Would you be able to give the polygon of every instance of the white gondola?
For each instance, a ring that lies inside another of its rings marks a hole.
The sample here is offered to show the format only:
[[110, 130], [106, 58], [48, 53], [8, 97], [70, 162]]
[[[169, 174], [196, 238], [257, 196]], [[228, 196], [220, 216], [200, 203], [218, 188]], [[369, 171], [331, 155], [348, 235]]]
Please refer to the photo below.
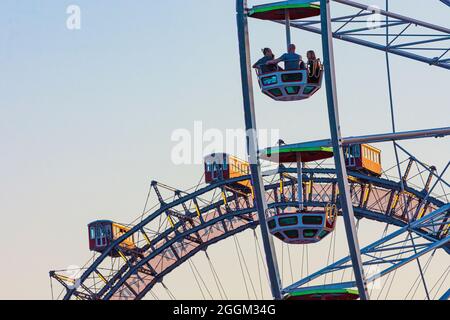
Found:
[[310, 211], [305, 211], [294, 213], [289, 213], [279, 214], [272, 216], [267, 219], [268, 226], [271, 234], [278, 238], [285, 243], [296, 244], [308, 244], [318, 242], [334, 231], [338, 212], [336, 206], [327, 205], [326, 210]]
[[[302, 148], [303, 147], [293, 147], [280, 144], [278, 147], [263, 150], [261, 157], [263, 159], [280, 163], [288, 163], [297, 162], [297, 188], [296, 193], [298, 200], [298, 209], [293, 212], [291, 207], [281, 212], [276, 210], [268, 210], [267, 215], [267, 223], [270, 233], [285, 243], [294, 244], [309, 244], [319, 242], [329, 234], [335, 230], [336, 222], [338, 213], [338, 209], [335, 204], [329, 203], [323, 208], [305, 208], [304, 199], [307, 193], [312, 193], [312, 188], [309, 192], [304, 189], [303, 178], [303, 162], [318, 161], [332, 157], [333, 153], [331, 148], [319, 146]], [[280, 194], [284, 194], [283, 178], [280, 179]]]
[[[309, 61], [303, 65], [304, 69], [296, 70], [280, 70], [261, 74], [261, 70], [257, 69], [258, 81], [262, 92], [271, 98], [278, 101], [294, 101], [308, 99], [318, 91], [321, 87], [322, 82], [323, 70], [320, 60], [316, 59], [311, 66]], [[290, 20], [296, 20], [303, 19], [320, 15], [320, 7], [314, 0], [291, 0], [254, 6], [249, 12], [250, 17], [258, 19], [276, 21], [285, 20], [286, 30], [286, 43], [288, 48], [291, 43]], [[310, 68], [309, 71], [306, 67]]]
[[258, 72], [258, 81], [262, 92], [277, 101], [292, 101], [301, 100], [309, 98], [321, 88], [323, 71], [322, 67], [320, 67], [316, 74], [317, 75], [309, 76], [307, 70], [298, 70], [280, 71], [265, 73]]

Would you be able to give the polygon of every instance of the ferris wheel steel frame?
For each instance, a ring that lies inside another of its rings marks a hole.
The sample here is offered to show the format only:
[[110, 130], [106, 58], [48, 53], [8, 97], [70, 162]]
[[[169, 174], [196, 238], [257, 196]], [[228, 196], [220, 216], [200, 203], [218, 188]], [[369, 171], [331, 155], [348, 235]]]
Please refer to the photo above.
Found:
[[350, 192], [342, 142], [341, 129], [339, 118], [334, 56], [331, 22], [330, 0], [320, 0], [321, 13], [322, 39], [323, 61], [325, 77], [325, 82], [329, 121], [335, 166], [338, 179], [339, 190], [342, 195], [340, 198], [340, 202], [344, 220], [346, 235], [352, 263], [353, 270], [359, 294], [361, 300], [369, 300], [369, 294], [366, 279], [363, 268], [353, 209]]
[[271, 290], [273, 298], [279, 300], [282, 298], [281, 291], [281, 283], [274, 244], [266, 222], [266, 213], [268, 209], [264, 194], [264, 187], [258, 154], [259, 148], [258, 146], [256, 120], [254, 101], [252, 75], [251, 68], [249, 34], [248, 29], [247, 4], [247, 0], [236, 0], [236, 18], [238, 34], [240, 65], [243, 102], [245, 125], [247, 135], [246, 138], [248, 159], [250, 166], [251, 179], [254, 191], [256, 204], [261, 231], [261, 236], [263, 243]]
[[[66, 287], [65, 299], [76, 297], [83, 299], [140, 299], [157, 283], [161, 282], [166, 275], [201, 250], [206, 250], [210, 245], [250, 228], [255, 228], [259, 225], [254, 204], [244, 201], [241, 195], [232, 192], [227, 197], [227, 206], [222, 199], [200, 208], [202, 217], [212, 211], [220, 212], [212, 219], [199, 219], [195, 210], [190, 209], [183, 220], [180, 215], [172, 215], [174, 219], [180, 218], [175, 224], [151, 240], [155, 247], [143, 246], [147, 254], [141, 256], [131, 257], [106, 283], [102, 280], [96, 284], [97, 293], [87, 284], [87, 280], [93, 277], [101, 278], [100, 264], [108, 258], [108, 253], [117, 248], [121, 242], [131, 235], [145, 232], [145, 226], [153, 220], [180, 205], [191, 201], [214, 189], [220, 190], [228, 184], [250, 178], [250, 176], [244, 176], [207, 186], [184, 196], [170, 203], [161, 203], [161, 207], [150, 214], [125, 235], [116, 241], [85, 270], [76, 287], [72, 287], [55, 271], [50, 275]], [[438, 246], [449, 252], [448, 234], [444, 237], [433, 233], [433, 229], [414, 228], [417, 208], [426, 208], [423, 216], [428, 218], [419, 223], [424, 223], [432, 218], [449, 221], [450, 213], [447, 204], [431, 196], [427, 197], [427, 192], [414, 189], [406, 185], [405, 190], [415, 205], [411, 206], [400, 202], [392, 209], [393, 200], [401, 191], [399, 183], [385, 179], [373, 177], [353, 172], [350, 181], [352, 196], [356, 217], [369, 219], [405, 228], [410, 224], [411, 231], [419, 235], [429, 243], [429, 249]], [[337, 182], [334, 169], [316, 168], [305, 168], [303, 181], [312, 185], [309, 192], [304, 185], [305, 206], [314, 207], [325, 207], [330, 199], [335, 204], [337, 200]], [[198, 233], [214, 225], [219, 226], [223, 225], [225, 229], [223, 233], [209, 240], [201, 242], [196, 249], [183, 256], [179, 255], [174, 263], [166, 268], [156, 271], [149, 262], [165, 252], [177, 252], [174, 246], [178, 243], [193, 241]], [[265, 185], [266, 197], [269, 201], [269, 208], [281, 208], [294, 207], [298, 205], [296, 198], [297, 182], [294, 174], [284, 182], [283, 194], [280, 194], [278, 181]], [[141, 291], [125, 295], [126, 290], [145, 279], [131, 278], [135, 274], [140, 274], [141, 278], [148, 276], [153, 278]], [[291, 174], [296, 173], [296, 168], [279, 168], [278, 172], [271, 172], [270, 175]], [[417, 243], [418, 254], [422, 255], [430, 251], [421, 243]], [[241, 224], [234, 228], [235, 221], [228, 226], [224, 221], [232, 221], [237, 218]], [[197, 219], [194, 227], [188, 224], [189, 219]], [[353, 283], [339, 283], [336, 287], [348, 286]], [[334, 270], [326, 269], [319, 273], [323, 275]], [[380, 259], [369, 263], [387, 263]], [[382, 274], [383, 276], [395, 269], [387, 269]], [[168, 239], [168, 235], [175, 232], [176, 236]], [[289, 292], [290, 286], [281, 291], [285, 293]], [[386, 239], [380, 239], [378, 243], [386, 243]], [[348, 265], [341, 264], [340, 268], [348, 268]], [[418, 256], [402, 262], [407, 263]], [[240, 207], [233, 204], [240, 201]], [[343, 262], [349, 261], [348, 257]]]
[[[435, 58], [410, 52], [417, 46], [447, 42], [450, 38], [449, 29], [381, 10], [380, 14], [387, 17], [387, 22], [370, 30], [392, 27], [403, 27], [402, 31], [392, 34], [393, 39], [387, 46], [360, 38], [369, 36], [366, 28], [344, 29], [373, 13], [372, 8], [352, 1], [342, 0], [322, 0], [322, 19], [318, 21], [290, 21], [286, 25], [287, 37], [291, 27], [321, 34], [324, 54], [328, 106], [332, 139], [309, 142], [332, 145], [335, 152], [335, 164], [342, 163], [335, 168], [303, 168], [302, 179], [309, 189], [303, 184], [304, 206], [320, 208], [331, 202], [339, 206], [341, 216], [349, 218], [346, 227], [350, 245], [357, 245], [349, 249], [349, 255], [306, 277], [282, 288], [272, 237], [268, 233], [267, 226], [264, 222], [266, 210], [281, 208], [298, 208], [296, 168], [281, 167], [262, 173], [257, 155], [258, 147], [249, 55], [249, 42], [246, 0], [236, 0], [238, 35], [240, 42], [240, 55], [245, 122], [248, 135], [247, 140], [248, 153], [251, 166], [251, 175], [218, 182], [188, 193], [175, 190], [173, 200], [168, 202], [163, 199], [158, 187], [166, 187], [154, 180], [151, 185], [161, 206], [152, 211], [126, 233], [114, 242], [83, 270], [82, 276], [75, 280], [65, 276], [58, 271], [50, 271], [50, 277], [58, 281], [66, 290], [64, 299], [141, 299], [158, 283], [162, 283], [165, 276], [199, 252], [204, 251], [211, 245], [246, 230], [260, 227], [273, 297], [279, 300], [282, 295], [292, 291], [313, 289], [314, 285], [306, 287], [311, 281], [339, 270], [355, 269], [356, 280], [324, 285], [320, 288], [346, 288], [358, 286], [362, 298], [368, 298], [367, 285], [428, 253], [440, 248], [450, 254], [450, 204], [435, 197], [430, 193], [438, 183], [450, 187], [443, 177], [450, 164], [439, 174], [434, 167], [426, 165], [401, 146], [396, 145], [410, 160], [399, 181], [353, 172], [349, 173], [343, 168], [342, 146], [356, 143], [393, 141], [432, 137], [443, 137], [450, 134], [450, 127], [444, 128], [389, 133], [356, 137], [340, 137], [333, 70], [332, 37], [419, 61], [445, 69], [450, 69], [449, 48], [429, 48], [440, 54]], [[399, 229], [360, 249], [357, 244], [354, 226], [352, 211], [357, 219], [368, 219], [399, 227]], [[428, 174], [422, 190], [407, 183], [412, 162]], [[102, 266], [113, 250], [117, 250], [124, 261], [111, 275], [102, 274]], [[227, 186], [236, 182], [251, 179], [256, 190], [254, 199], [236, 192]], [[361, 10], [356, 14], [338, 17], [330, 17], [329, 5], [331, 1]], [[152, 238], [148, 234], [147, 225], [164, 215], [172, 224]], [[119, 244], [132, 235], [137, 236], [144, 243], [137, 252], [124, 253]], [[224, 199], [212, 200], [205, 205], [199, 205], [201, 197], [216, 190], [225, 194]], [[436, 34], [406, 34], [412, 25], [440, 33]], [[363, 267], [381, 266], [376, 274], [371, 274], [364, 280]], [[423, 40], [394, 45], [396, 40], [420, 36]], [[275, 178], [268, 184], [262, 180], [268, 177], [276, 177], [283, 181], [283, 190]], [[440, 299], [450, 299], [449, 288]], [[332, 32], [331, 27], [338, 23], [344, 23]], [[402, 258], [396, 257], [395, 251], [401, 250]], [[408, 238], [402, 242], [400, 238], [406, 234]], [[431, 179], [437, 179], [432, 186]]]
[[[342, 209], [349, 250], [352, 258], [353, 270], [361, 300], [369, 300], [369, 295], [361, 259], [358, 239], [356, 233], [356, 228], [354, 214], [349, 192], [350, 192], [344, 158], [340, 128], [334, 62], [333, 45], [331, 27], [330, 0], [320, 0], [320, 12], [322, 31], [322, 44], [324, 59], [324, 67], [329, 124], [335, 165], [338, 178], [339, 188], [341, 194], [340, 203]], [[274, 299], [281, 299], [279, 285], [280, 281], [274, 247], [267, 227], [264, 223], [267, 206], [264, 202], [263, 193], [263, 187], [261, 183], [261, 173], [257, 156], [258, 148], [257, 140], [252, 130], [256, 130], [256, 122], [250, 65], [250, 50], [248, 26], [246, 11], [247, 7], [247, 0], [236, 0], [239, 47], [239, 52], [241, 59], [241, 74], [245, 121], [247, 131], [251, 136], [247, 137], [248, 150], [252, 176], [258, 207], [258, 214], [262, 223], [260, 224], [269, 274], [269, 279]], [[286, 34], [287, 46], [291, 40], [289, 14], [286, 13]]]
[[[442, 128], [438, 128], [419, 130], [390, 133], [373, 134], [369, 135], [359, 136], [342, 137], [342, 145], [347, 146], [355, 144], [368, 143], [376, 143], [392, 141], [399, 141], [415, 139], [430, 138], [442, 138], [446, 136], [450, 135], [450, 127], [444, 127]], [[304, 142], [296, 144], [287, 144], [280, 147], [280, 149], [294, 147], [305, 147], [314, 146], [331, 147], [332, 143], [330, 139], [322, 139], [324, 140], [319, 140]]]
[[[332, 2], [339, 3], [342, 8], [359, 10], [351, 14], [340, 16], [334, 16], [330, 19], [335, 31], [332, 32], [333, 38], [347, 42], [389, 53], [445, 69], [450, 70], [450, 29], [445, 27], [423, 21], [364, 4], [353, 1], [345, 0], [331, 0]], [[289, 26], [302, 30], [318, 34], [322, 34], [321, 20], [306, 20], [304, 21], [291, 21]], [[387, 20], [368, 25], [367, 27], [368, 19], [376, 13]], [[388, 34], [392, 39], [386, 44], [384, 42], [386, 34], [380, 31], [385, 28], [389, 28], [393, 32]], [[276, 23], [285, 24], [283, 20]], [[408, 39], [418, 39], [413, 41]], [[436, 45], [441, 45], [441, 47], [436, 47]], [[411, 31], [414, 28], [415, 32]]]

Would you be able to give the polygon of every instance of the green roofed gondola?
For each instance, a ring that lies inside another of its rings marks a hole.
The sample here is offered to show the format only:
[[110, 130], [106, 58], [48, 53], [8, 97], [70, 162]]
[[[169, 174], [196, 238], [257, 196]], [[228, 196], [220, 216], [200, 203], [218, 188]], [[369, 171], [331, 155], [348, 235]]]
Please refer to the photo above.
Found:
[[318, 146], [314, 146], [286, 145], [287, 146], [274, 147], [268, 148], [263, 150], [261, 156], [262, 159], [275, 162], [286, 163], [296, 162], [300, 155], [302, 162], [306, 162], [317, 161], [333, 157], [333, 149], [330, 147]]
[[320, 7], [317, 3], [317, 1], [305, 0], [291, 0], [289, 1], [284, 1], [273, 3], [255, 6], [249, 11], [249, 17], [265, 20], [270, 20], [274, 21], [281, 20], [285, 20], [286, 12], [288, 12], [291, 20], [297, 20], [311, 17], [320, 15]]
[[[303, 143], [291, 145], [286, 145], [281, 139], [278, 146], [265, 149], [261, 152], [260, 158], [274, 162], [285, 163], [297, 162], [297, 192], [294, 191], [297, 195], [299, 207], [295, 212], [279, 212], [275, 211], [267, 216], [267, 222], [270, 233], [277, 238], [286, 243], [293, 244], [309, 244], [318, 242], [335, 230], [338, 212], [336, 205], [329, 203], [323, 208], [306, 208], [303, 201], [304, 197], [308, 192], [306, 186], [303, 182], [303, 166], [306, 162], [322, 160], [333, 156], [332, 148], [319, 143]], [[280, 194], [284, 193], [284, 187], [283, 178], [280, 181]]]
[[285, 298], [285, 300], [355, 300], [359, 299], [359, 294], [357, 290], [351, 289], [312, 289], [310, 290], [305, 290], [293, 291], [288, 294]]

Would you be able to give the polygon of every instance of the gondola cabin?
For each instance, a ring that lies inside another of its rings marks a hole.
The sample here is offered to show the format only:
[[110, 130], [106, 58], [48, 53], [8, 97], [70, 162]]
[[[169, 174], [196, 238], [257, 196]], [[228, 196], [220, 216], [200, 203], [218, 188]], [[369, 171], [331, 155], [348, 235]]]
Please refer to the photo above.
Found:
[[335, 206], [328, 205], [324, 210], [312, 211], [305, 211], [294, 213], [283, 213], [272, 216], [267, 219], [268, 226], [270, 233], [285, 243], [294, 244], [308, 244], [318, 242], [334, 231], [337, 218], [337, 210]]
[[[89, 237], [89, 247], [91, 251], [102, 252], [108, 247], [111, 243], [119, 238], [130, 230], [130, 228], [117, 223], [113, 222], [109, 220], [100, 220], [92, 222], [88, 225]], [[136, 247], [133, 236], [130, 236], [120, 243], [119, 247], [125, 255], [131, 250], [135, 249]], [[113, 256], [117, 256], [119, 252], [115, 251], [110, 254]]]
[[345, 146], [344, 151], [345, 161], [347, 169], [356, 171], [360, 171], [377, 176], [380, 176], [382, 172], [381, 159], [381, 151], [373, 146], [366, 144], [361, 144], [357, 145]]
[[[205, 182], [209, 184], [222, 180], [226, 180], [248, 175], [250, 174], [250, 167], [249, 163], [234, 156], [224, 153], [218, 153], [209, 155], [204, 158]], [[249, 180], [238, 181], [230, 184], [231, 187], [243, 192], [248, 193], [252, 191], [251, 181]]]
[[301, 100], [309, 98], [317, 92], [321, 88], [323, 71], [321, 66], [316, 76], [310, 76], [308, 70], [299, 70], [279, 71], [268, 73], [262, 73], [258, 71], [258, 82], [262, 92], [271, 98], [278, 101], [290, 101]]
[[[316, 59], [314, 64], [314, 68], [310, 68], [309, 64], [302, 67], [300, 64], [298, 70], [279, 70], [267, 73], [263, 73], [260, 69], [257, 69], [258, 81], [262, 92], [271, 98], [278, 101], [293, 101], [307, 99], [316, 93], [321, 88], [323, 72], [323, 68], [320, 60]], [[285, 23], [289, 26], [289, 21], [295, 21], [320, 15], [320, 7], [315, 1], [309, 0], [291, 0], [253, 6], [249, 11], [248, 16], [252, 18], [264, 20], [275, 21], [285, 20]], [[290, 31], [288, 26], [287, 31], [287, 38], [290, 38]]]

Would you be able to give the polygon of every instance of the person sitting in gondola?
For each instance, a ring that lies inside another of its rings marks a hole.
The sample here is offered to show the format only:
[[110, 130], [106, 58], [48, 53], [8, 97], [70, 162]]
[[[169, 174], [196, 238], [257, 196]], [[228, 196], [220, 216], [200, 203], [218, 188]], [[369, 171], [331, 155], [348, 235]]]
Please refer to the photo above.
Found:
[[260, 73], [268, 73], [278, 71], [278, 69], [277, 65], [273, 64], [267, 64], [267, 62], [273, 60], [275, 57], [270, 48], [264, 48], [262, 51], [264, 55], [263, 57], [256, 62], [253, 66], [253, 68], [258, 69]]
[[296, 47], [293, 43], [288, 46], [288, 52], [284, 54], [280, 57], [278, 59], [274, 59], [267, 62], [268, 65], [276, 65], [280, 62], [283, 61], [285, 64], [285, 70], [297, 70], [301, 68], [302, 59], [303, 58], [294, 51], [296, 51]]
[[307, 53], [307, 65], [308, 77], [308, 81], [312, 83], [318, 83], [320, 79], [320, 75], [322, 66], [320, 59], [317, 59], [314, 51], [310, 49]]

